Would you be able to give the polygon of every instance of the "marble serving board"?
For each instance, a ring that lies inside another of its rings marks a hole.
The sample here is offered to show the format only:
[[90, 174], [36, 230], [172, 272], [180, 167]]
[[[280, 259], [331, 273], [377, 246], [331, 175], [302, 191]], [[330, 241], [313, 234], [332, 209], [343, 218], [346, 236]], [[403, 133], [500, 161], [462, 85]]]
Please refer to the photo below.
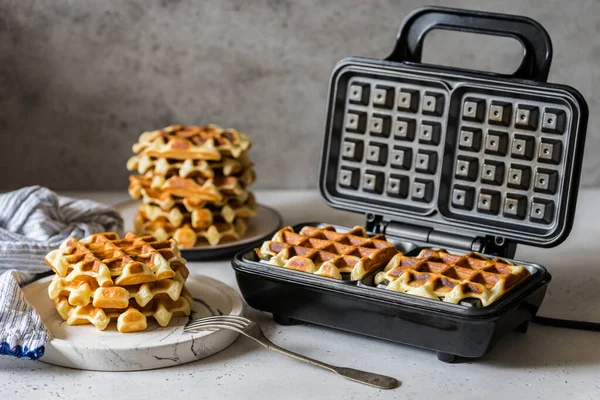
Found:
[[224, 330], [184, 333], [183, 329], [189, 318], [193, 319], [222, 314], [243, 315], [243, 303], [238, 293], [230, 287], [221, 282], [207, 276], [191, 274], [186, 282], [186, 286], [194, 299], [191, 317], [172, 318], [168, 327], [160, 327], [152, 317], [148, 318], [148, 327], [145, 331], [132, 333], [118, 333], [115, 320], [103, 331], [99, 331], [92, 325], [69, 326], [63, 321], [54, 307], [54, 303], [48, 296], [47, 290], [51, 277], [47, 277], [32, 283], [23, 288], [27, 300], [40, 314], [45, 325], [51, 333], [51, 337], [40, 360], [49, 364], [85, 370], [110, 371], [129, 371], [162, 368], [190, 362], [210, 356], [224, 349], [233, 343], [239, 335], [234, 331]]

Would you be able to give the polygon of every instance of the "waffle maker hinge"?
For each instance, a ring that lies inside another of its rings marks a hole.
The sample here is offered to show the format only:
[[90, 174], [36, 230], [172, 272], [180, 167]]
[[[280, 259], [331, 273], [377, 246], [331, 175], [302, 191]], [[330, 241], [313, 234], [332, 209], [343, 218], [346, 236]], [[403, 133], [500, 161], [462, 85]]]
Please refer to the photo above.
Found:
[[430, 227], [426, 227], [384, 219], [382, 215], [367, 214], [366, 228], [368, 232], [376, 233], [382, 233], [390, 237], [405, 239], [433, 247], [454, 249], [479, 252], [495, 256], [509, 258], [513, 258], [516, 251], [516, 243], [499, 236], [472, 236], [461, 234], [454, 232], [441, 231]]

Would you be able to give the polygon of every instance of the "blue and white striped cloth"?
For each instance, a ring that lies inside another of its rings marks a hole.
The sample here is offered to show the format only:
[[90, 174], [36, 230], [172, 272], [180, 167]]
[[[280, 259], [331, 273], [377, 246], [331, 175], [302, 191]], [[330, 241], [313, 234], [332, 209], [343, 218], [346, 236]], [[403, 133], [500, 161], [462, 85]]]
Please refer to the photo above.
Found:
[[45, 255], [69, 237], [81, 238], [97, 232], [113, 231], [121, 234], [123, 229], [123, 220], [117, 212], [104, 205], [92, 201], [61, 197], [44, 187], [33, 186], [0, 195], [0, 354], [37, 359], [43, 355], [45, 345], [49, 338], [49, 332], [43, 324], [38, 313], [27, 302], [19, 287], [34, 280], [37, 275], [51, 270], [44, 260]]

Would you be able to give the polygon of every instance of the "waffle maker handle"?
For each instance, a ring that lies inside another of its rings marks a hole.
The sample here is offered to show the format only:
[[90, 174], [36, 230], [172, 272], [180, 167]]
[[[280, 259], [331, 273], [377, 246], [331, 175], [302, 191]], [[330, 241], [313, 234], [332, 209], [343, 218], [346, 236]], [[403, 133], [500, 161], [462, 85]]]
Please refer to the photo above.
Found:
[[396, 46], [387, 60], [397, 62], [407, 61], [417, 63], [421, 63], [423, 42], [427, 33], [434, 29], [442, 29], [492, 35], [515, 38], [524, 46], [524, 55], [522, 63], [512, 76], [521, 79], [527, 79], [545, 82], [547, 79], [552, 59], [552, 42], [547, 32], [539, 23], [528, 17], [478, 11], [474, 11], [443, 7], [429, 6], [415, 10], [404, 19], [397, 36]]

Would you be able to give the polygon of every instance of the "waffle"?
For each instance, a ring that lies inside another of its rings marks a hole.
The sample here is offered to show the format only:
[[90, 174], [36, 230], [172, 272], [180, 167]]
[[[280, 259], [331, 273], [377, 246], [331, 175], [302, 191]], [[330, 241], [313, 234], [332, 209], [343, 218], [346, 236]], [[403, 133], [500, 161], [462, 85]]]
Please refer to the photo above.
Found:
[[192, 228], [207, 228], [216, 221], [221, 220], [232, 224], [237, 217], [248, 218], [255, 216], [257, 211], [257, 204], [253, 195], [251, 193], [248, 199], [245, 203], [234, 201], [222, 206], [213, 206], [191, 207], [190, 205], [176, 206], [167, 211], [158, 206], [150, 204], [141, 204], [139, 208], [140, 215], [144, 221], [153, 221], [162, 218], [166, 219], [173, 227], [180, 227], [185, 223], [191, 223]]
[[163, 157], [151, 157], [146, 154], [138, 154], [131, 157], [127, 163], [127, 169], [131, 171], [136, 170], [140, 174], [152, 173], [152, 175], [169, 176], [177, 175], [183, 178], [196, 177], [212, 178], [215, 174], [213, 169], [209, 162], [205, 160], [197, 160], [189, 159], [184, 161], [167, 159]]
[[219, 161], [209, 162], [205, 160], [197, 160], [193, 159], [181, 160], [170, 159], [162, 157], [151, 157], [146, 154], [138, 154], [131, 157], [127, 163], [128, 170], [137, 170], [138, 173], [143, 175], [149, 173], [153, 176], [156, 175], [167, 177], [177, 175], [183, 178], [191, 178], [195, 177], [212, 178], [219, 175], [226, 176], [238, 176], [244, 184], [249, 185], [254, 181], [254, 173], [252, 169], [253, 164], [245, 154], [236, 159], [229, 157], [224, 157]]
[[190, 224], [186, 223], [181, 226], [175, 226], [169, 222], [166, 218], [160, 217], [152, 221], [147, 220], [138, 209], [134, 222], [135, 230], [143, 234], [150, 234], [160, 239], [174, 238], [181, 248], [188, 248], [196, 246], [203, 240], [214, 246], [225, 240], [236, 240], [241, 238], [245, 233], [247, 229], [247, 218], [236, 218], [234, 222], [214, 221], [210, 226], [201, 228], [194, 228]]
[[469, 253], [463, 256], [449, 253], [443, 249], [437, 251], [424, 248], [417, 257], [409, 257], [400, 253], [394, 256], [388, 264], [383, 272], [378, 273], [375, 278], [375, 284], [388, 282], [387, 289], [456, 304], [465, 299], [475, 298], [480, 300], [482, 306], [486, 306], [494, 302], [509, 290], [517, 285], [530, 275], [529, 270], [522, 266], [518, 266], [500, 258], [491, 259], [479, 253]]
[[100, 287], [112, 286], [133, 285], [176, 277], [174, 269], [186, 264], [174, 240], [157, 240], [151, 236], [139, 236], [129, 233], [122, 239], [115, 233], [98, 233], [81, 240], [73, 238], [65, 240], [58, 249], [52, 251], [46, 256], [45, 260], [59, 277], [65, 278], [66, 282], [85, 281], [93, 281]]
[[337, 232], [332, 226], [321, 228], [305, 226], [296, 234], [291, 227], [284, 228], [277, 232], [270, 241], [265, 241], [260, 249], [256, 249], [257, 255], [262, 259], [268, 259], [268, 264], [336, 279], [342, 279], [342, 273], [350, 273], [350, 280], [358, 280], [371, 271], [386, 264], [398, 252], [392, 244], [386, 241], [384, 235], [377, 235], [369, 238], [364, 228], [358, 226], [346, 233]]
[[182, 178], [178, 176], [174, 176], [167, 178], [157, 175], [153, 177], [140, 175], [130, 175], [129, 193], [133, 199], [143, 198], [142, 189], [154, 189], [157, 196], [171, 196], [190, 199], [195, 202], [213, 202], [218, 204], [223, 202], [226, 197], [230, 197], [242, 198], [248, 194], [237, 178], [233, 177], [218, 177], [207, 179]]
[[145, 132], [140, 136], [138, 142], [132, 146], [135, 153], [143, 153], [152, 157], [161, 157], [182, 160], [194, 159], [201, 160], [221, 160], [221, 156], [239, 157], [250, 148], [251, 143], [247, 136], [233, 129], [223, 129], [215, 125], [201, 126], [195, 126], [173, 125], [157, 131]]
[[231, 202], [235, 202], [242, 203], [247, 201], [250, 195], [249, 191], [245, 191], [237, 195], [221, 195], [221, 201], [208, 201], [200, 197], [190, 196], [183, 198], [166, 193], [158, 189], [154, 189], [149, 186], [142, 185], [133, 187], [130, 184], [129, 193], [133, 199], [141, 199], [144, 204], [149, 204], [158, 206], [162, 209], [168, 211], [177, 205], [181, 205], [188, 211], [200, 208], [204, 208], [210, 205], [217, 206], [221, 206]]
[[67, 296], [60, 296], [54, 300], [56, 309], [63, 320], [69, 325], [93, 324], [99, 330], [104, 330], [113, 318], [117, 318], [117, 328], [120, 333], [142, 331], [147, 328], [147, 317], [152, 317], [157, 321], [160, 326], [164, 327], [168, 325], [172, 317], [185, 316], [189, 316], [191, 312], [191, 307], [194, 301], [188, 291], [184, 288], [180, 296], [176, 301], [169, 298], [155, 298], [144, 306], [139, 306], [134, 300], [130, 300], [127, 308], [120, 309], [112, 308], [100, 308], [90, 304], [83, 306], [76, 306], [69, 303]]
[[185, 281], [189, 273], [186, 266], [182, 265], [177, 268], [174, 279], [167, 279], [135, 285], [125, 286], [113, 286], [99, 287], [96, 281], [73, 281], [69, 282], [64, 278], [57, 275], [54, 276], [48, 288], [48, 292], [50, 299], [55, 300], [60, 297], [67, 297], [69, 304], [75, 306], [85, 306], [91, 303], [94, 307], [103, 308], [116, 308], [120, 309], [129, 307], [129, 299], [135, 300], [138, 305], [142, 307], [146, 305], [153, 299], [167, 296], [175, 301], [179, 299]]

